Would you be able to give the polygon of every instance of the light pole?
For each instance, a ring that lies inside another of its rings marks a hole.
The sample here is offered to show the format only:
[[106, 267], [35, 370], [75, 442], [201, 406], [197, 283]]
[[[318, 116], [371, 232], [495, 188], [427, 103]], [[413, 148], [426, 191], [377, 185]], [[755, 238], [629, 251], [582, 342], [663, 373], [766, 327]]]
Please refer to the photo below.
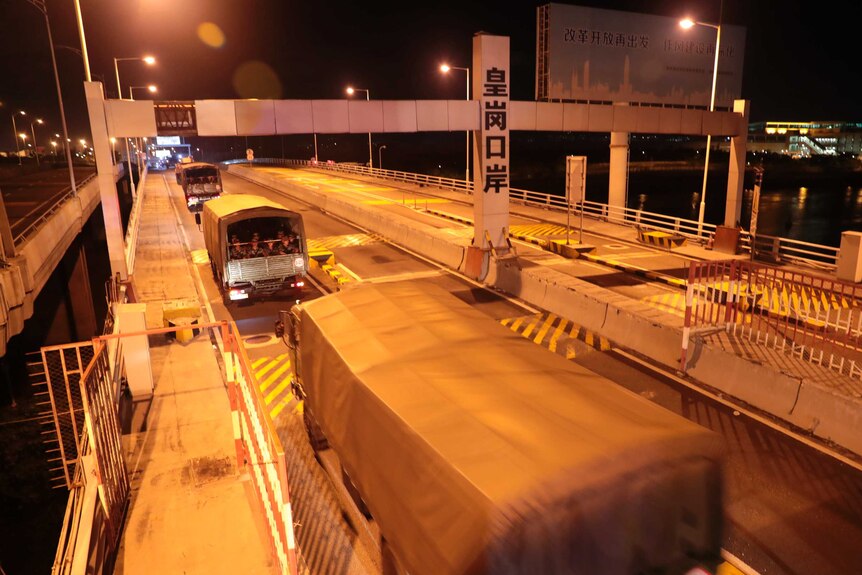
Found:
[[[48, 37], [53, 69], [61, 121], [61, 125], [64, 137], [68, 137], [67, 127], [59, 75], [56, 61], [56, 57], [52, 34], [46, 6], [45, 0], [28, 0], [33, 6], [40, 10], [44, 17]], [[76, 10], [79, 26], [82, 48], [82, 58], [84, 61], [86, 80], [90, 82], [90, 76], [89, 63], [86, 54], [86, 45], [83, 32], [83, 26], [81, 22], [79, 0], [75, 0]], [[76, 185], [71, 154], [67, 147], [66, 156], [71, 188], [73, 195], [77, 193]]]
[[18, 156], [19, 166], [22, 165], [21, 157], [20, 152], [20, 148], [18, 142], [19, 135], [18, 132], [15, 119], [16, 114], [21, 114], [19, 115], [26, 116], [26, 112], [20, 109], [19, 111], [11, 115], [12, 119], [13, 127], [13, 135], [15, 140], [16, 148], [16, 152]]
[[[471, 76], [469, 67], [458, 67], [450, 66], [447, 64], [441, 64], [440, 69], [443, 73], [447, 73], [452, 69], [465, 71], [467, 76], [466, 89], [466, 100], [470, 101], [470, 86]], [[469, 129], [466, 133], [466, 151], [465, 186], [469, 191], [470, 185], [470, 132]]]
[[[687, 18], [679, 22], [680, 26], [686, 29], [699, 25], [712, 28], [716, 30], [716, 40], [713, 72], [709, 111], [714, 112], [718, 64], [720, 50], [721, 28], [720, 24], [717, 25], [696, 21]], [[711, 134], [707, 134], [707, 138], [704, 169], [702, 188], [702, 192], [700, 202], [698, 220], [698, 237], [702, 236], [705, 210], [705, 202], [711, 146]]]
[[34, 124], [38, 123], [40, 125], [45, 122], [41, 119], [36, 119], [30, 123], [31, 127], [31, 132], [33, 139], [33, 144], [35, 156], [36, 156], [37, 166], [41, 165], [40, 164], [38, 149], [37, 142], [37, 137], [36, 139]]
[[142, 61], [149, 65], [154, 65], [156, 61], [154, 57], [150, 56], [145, 56], [141, 57], [117, 58], [113, 59], [114, 63], [115, 73], [118, 90], [118, 98], [122, 100], [122, 92], [119, 74], [118, 65], [118, 61]]
[[380, 145], [378, 149], [378, 168], [383, 170], [382, 165], [382, 150], [386, 148], [388, 146], [384, 145]]
[[[368, 134], [369, 158], [369, 168], [373, 168], [373, 159], [372, 136], [370, 131]], [[351, 87], [347, 87], [346, 91], [349, 95], [353, 95], [356, 91], [363, 91], [366, 93], [366, 97], [367, 101], [370, 101], [370, 90], [366, 89], [359, 89]]]

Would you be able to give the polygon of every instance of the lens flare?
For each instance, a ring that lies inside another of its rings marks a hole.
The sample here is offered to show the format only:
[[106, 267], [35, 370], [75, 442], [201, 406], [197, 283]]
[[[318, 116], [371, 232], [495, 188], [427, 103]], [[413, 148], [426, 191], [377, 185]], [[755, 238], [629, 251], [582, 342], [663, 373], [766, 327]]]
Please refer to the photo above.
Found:
[[276, 73], [268, 64], [258, 61], [249, 61], [240, 65], [233, 74], [232, 83], [235, 90], [241, 98], [277, 99], [282, 96], [282, 88], [281, 83]]
[[225, 43], [225, 36], [219, 26], [211, 22], [203, 22], [197, 28], [197, 36], [206, 45], [213, 48], [221, 48]]

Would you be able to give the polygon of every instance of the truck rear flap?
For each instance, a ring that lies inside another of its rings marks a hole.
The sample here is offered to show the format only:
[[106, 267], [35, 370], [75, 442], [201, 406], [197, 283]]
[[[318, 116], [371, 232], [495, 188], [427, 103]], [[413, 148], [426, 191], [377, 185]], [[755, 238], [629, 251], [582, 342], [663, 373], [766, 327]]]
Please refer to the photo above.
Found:
[[309, 408], [400, 559], [412, 574], [523, 573], [595, 573], [680, 572], [693, 557], [718, 557], [721, 531], [721, 442], [714, 434], [517, 335], [440, 288], [427, 283], [395, 282], [361, 286], [302, 304], [298, 366]]

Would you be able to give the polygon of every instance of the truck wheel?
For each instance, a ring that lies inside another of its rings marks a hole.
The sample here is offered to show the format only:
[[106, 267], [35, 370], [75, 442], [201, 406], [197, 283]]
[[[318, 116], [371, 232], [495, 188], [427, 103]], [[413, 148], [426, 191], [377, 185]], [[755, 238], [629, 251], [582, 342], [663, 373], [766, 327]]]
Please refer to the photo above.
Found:
[[329, 447], [327, 439], [323, 434], [313, 415], [306, 409], [303, 410], [303, 418], [311, 446], [315, 453], [326, 449]]

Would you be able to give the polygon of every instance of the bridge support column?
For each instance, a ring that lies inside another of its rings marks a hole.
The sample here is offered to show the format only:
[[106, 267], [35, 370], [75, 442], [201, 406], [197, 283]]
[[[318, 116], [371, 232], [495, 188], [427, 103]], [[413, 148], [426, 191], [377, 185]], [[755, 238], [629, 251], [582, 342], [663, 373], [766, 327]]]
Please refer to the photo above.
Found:
[[67, 270], [67, 302], [74, 335], [74, 341], [82, 341], [91, 339], [99, 334], [93, 301], [93, 297], [88, 272], [86, 256], [83, 244], [79, 239], [76, 250], [74, 246], [68, 252], [65, 266]]
[[733, 111], [744, 116], [744, 125], [738, 135], [731, 138], [730, 146], [729, 167], [724, 225], [730, 227], [735, 227], [740, 220], [743, 194], [746, 159], [746, 148], [750, 107], [750, 102], [745, 100], [735, 100]]
[[626, 132], [612, 132], [610, 138], [610, 152], [608, 193], [609, 219], [623, 221], [622, 210], [626, 207], [628, 178], [629, 146], [630, 133]]
[[105, 105], [102, 84], [98, 82], [84, 82], [85, 92], [88, 109], [99, 188], [112, 276], [119, 276], [121, 281], [129, 280], [124, 249], [124, 236], [114, 175], [111, 147], [105, 114]]

